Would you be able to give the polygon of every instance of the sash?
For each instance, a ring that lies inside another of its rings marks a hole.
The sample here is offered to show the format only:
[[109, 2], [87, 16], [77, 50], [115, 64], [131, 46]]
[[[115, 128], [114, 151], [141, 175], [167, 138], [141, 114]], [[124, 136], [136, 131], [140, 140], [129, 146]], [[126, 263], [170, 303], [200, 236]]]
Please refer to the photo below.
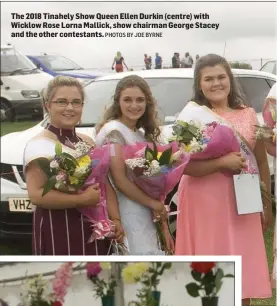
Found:
[[[105, 144], [107, 140], [107, 136], [113, 131], [117, 131], [121, 133], [127, 143], [131, 145], [134, 144], [139, 141], [145, 141], [144, 136], [143, 138], [143, 133], [139, 131], [140, 134], [134, 132], [121, 122], [114, 120], [112, 120], [104, 125], [98, 134], [97, 134], [95, 142], [97, 147], [101, 146]], [[137, 138], [141, 138], [140, 140]]]
[[234, 133], [239, 143], [240, 147], [240, 151], [245, 158], [248, 168], [246, 172], [254, 174], [255, 173], [259, 174], [259, 171], [255, 155], [250, 146], [248, 142], [235, 128], [231, 123], [226, 120], [215, 113], [206, 106], [202, 106], [197, 104], [196, 102], [190, 101], [184, 108], [179, 115], [177, 119], [183, 121], [190, 123], [195, 123], [208, 124], [212, 122], [217, 122], [221, 124], [229, 127]]
[[[31, 139], [27, 144], [24, 150], [23, 161], [23, 172], [25, 176], [25, 171], [28, 164], [32, 161], [36, 159], [41, 158], [52, 159], [55, 155], [55, 151], [56, 141], [46, 137], [36, 137], [38, 138]], [[62, 144], [63, 152], [65, 152], [69, 153], [73, 155], [76, 151]]]

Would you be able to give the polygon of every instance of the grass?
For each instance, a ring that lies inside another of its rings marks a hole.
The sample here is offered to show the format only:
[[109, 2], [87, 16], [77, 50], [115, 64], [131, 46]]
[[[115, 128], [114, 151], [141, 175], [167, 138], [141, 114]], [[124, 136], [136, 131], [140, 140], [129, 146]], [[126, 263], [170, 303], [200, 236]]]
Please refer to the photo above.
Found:
[[[274, 227], [273, 225], [264, 235], [265, 242], [267, 255], [268, 263], [270, 272], [272, 272], [273, 264], [273, 251], [274, 253], [273, 247]], [[252, 300], [251, 306], [257, 305], [268, 306], [272, 306], [276, 305], [276, 288], [275, 290], [274, 288], [272, 296], [273, 295], [271, 299], [260, 299]], [[276, 222], [275, 217], [274, 220]], [[255, 267], [252, 268], [255, 269]]]
[[5, 135], [6, 134], [19, 131], [23, 131], [24, 130], [32, 127], [38, 123], [40, 121], [20, 121], [18, 122], [1, 122], [1, 136]]
[[[7, 122], [1, 123], [1, 136], [5, 135], [5, 134], [18, 131], [22, 131], [33, 126], [39, 122], [35, 121], [26, 121], [24, 122], [19, 122], [9, 123]], [[268, 261], [270, 272], [272, 271], [273, 263], [273, 244], [274, 226], [272, 226], [264, 235]], [[23, 255], [22, 252], [27, 255], [30, 249], [27, 247], [18, 249], [17, 245], [12, 244], [11, 246], [4, 245], [0, 245], [0, 254], [15, 255]], [[276, 305], [276, 291], [274, 288], [273, 293], [273, 297], [270, 299], [257, 299], [252, 301], [252, 305], [255, 306], [259, 305], [266, 306], [272, 306]], [[255, 267], [252, 268], [255, 269]]]

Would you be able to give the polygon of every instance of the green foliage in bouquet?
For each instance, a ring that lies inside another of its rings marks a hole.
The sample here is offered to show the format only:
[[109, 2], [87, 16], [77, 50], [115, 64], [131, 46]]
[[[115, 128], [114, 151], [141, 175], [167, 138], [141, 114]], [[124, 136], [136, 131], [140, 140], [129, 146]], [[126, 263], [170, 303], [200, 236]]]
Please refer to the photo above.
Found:
[[71, 155], [65, 152], [62, 152], [62, 147], [61, 143], [57, 142], [55, 148], [55, 156], [53, 160], [43, 159], [37, 159], [38, 164], [47, 177], [47, 181], [44, 187], [42, 195], [43, 196], [56, 187], [59, 190], [66, 192], [74, 192], [82, 187], [84, 183], [89, 175], [91, 171], [91, 161], [89, 155], [83, 155], [77, 158], [77, 159]]
[[173, 129], [173, 135], [170, 139], [169, 137], [169, 142], [171, 142], [176, 141], [187, 145], [191, 142], [193, 138], [198, 138], [200, 131], [197, 127], [186, 122], [184, 122], [179, 120], [174, 124]]
[[158, 161], [160, 166], [170, 165], [170, 162], [172, 154], [172, 147], [169, 148], [163, 152], [158, 152], [158, 150], [155, 142], [153, 142], [153, 150], [148, 146], [146, 147], [145, 154], [145, 159], [150, 162], [154, 161], [152, 160], [156, 160]]

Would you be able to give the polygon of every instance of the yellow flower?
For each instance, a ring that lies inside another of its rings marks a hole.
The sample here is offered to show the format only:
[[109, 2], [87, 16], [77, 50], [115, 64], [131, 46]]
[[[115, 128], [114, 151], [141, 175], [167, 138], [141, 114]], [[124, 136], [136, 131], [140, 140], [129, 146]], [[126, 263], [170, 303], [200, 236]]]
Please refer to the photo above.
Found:
[[75, 185], [79, 184], [79, 182], [78, 178], [77, 178], [73, 176], [69, 176], [69, 180], [71, 185]]
[[86, 166], [90, 164], [91, 162], [91, 160], [89, 156], [87, 155], [84, 156], [79, 158], [77, 158], [77, 162], [78, 161], [80, 167]]
[[136, 263], [127, 265], [122, 271], [122, 277], [125, 283], [128, 284], [135, 283], [137, 278], [139, 278], [145, 273], [146, 273], [149, 268], [149, 263], [142, 262], [140, 263]]
[[158, 161], [159, 160], [162, 154], [162, 152], [158, 152], [157, 157]]
[[103, 270], [110, 270], [111, 268], [111, 264], [108, 262], [102, 262], [101, 261], [100, 266]]
[[182, 148], [183, 151], [189, 153], [191, 150], [191, 145], [182, 144], [181, 148]]

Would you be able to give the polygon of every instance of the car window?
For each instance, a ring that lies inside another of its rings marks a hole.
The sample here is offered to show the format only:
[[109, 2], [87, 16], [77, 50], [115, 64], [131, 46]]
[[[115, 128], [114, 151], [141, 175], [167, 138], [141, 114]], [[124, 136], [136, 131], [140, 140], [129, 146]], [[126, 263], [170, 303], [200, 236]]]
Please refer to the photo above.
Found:
[[47, 68], [52, 70], [55, 71], [77, 70], [82, 70], [82, 68], [78, 65], [67, 58], [62, 56], [46, 55], [44, 56], [38, 56], [37, 59], [41, 61]]
[[276, 61], [269, 61], [271, 62], [267, 62], [261, 69], [261, 71], [267, 72], [269, 73], [276, 74]]
[[267, 79], [256, 77], [244, 77], [240, 76], [238, 80], [239, 80], [240, 88], [243, 92], [246, 98], [246, 102], [250, 104], [250, 106], [254, 108], [256, 111], [258, 113], [262, 111], [262, 107], [270, 89], [270, 87], [266, 80]]
[[268, 84], [269, 82], [270, 87], [271, 87], [277, 82], [271, 79], [267, 79]]
[[[159, 116], [162, 120], [166, 116], [174, 116], [178, 114], [192, 97], [192, 93], [193, 79], [177, 78], [145, 78], [151, 89], [153, 96], [156, 100], [158, 105]], [[114, 80], [100, 81], [100, 80], [92, 83], [85, 87], [86, 98], [82, 118], [81, 120], [82, 124], [97, 124], [103, 117], [104, 112], [107, 107], [112, 104], [112, 100], [118, 80]]]

